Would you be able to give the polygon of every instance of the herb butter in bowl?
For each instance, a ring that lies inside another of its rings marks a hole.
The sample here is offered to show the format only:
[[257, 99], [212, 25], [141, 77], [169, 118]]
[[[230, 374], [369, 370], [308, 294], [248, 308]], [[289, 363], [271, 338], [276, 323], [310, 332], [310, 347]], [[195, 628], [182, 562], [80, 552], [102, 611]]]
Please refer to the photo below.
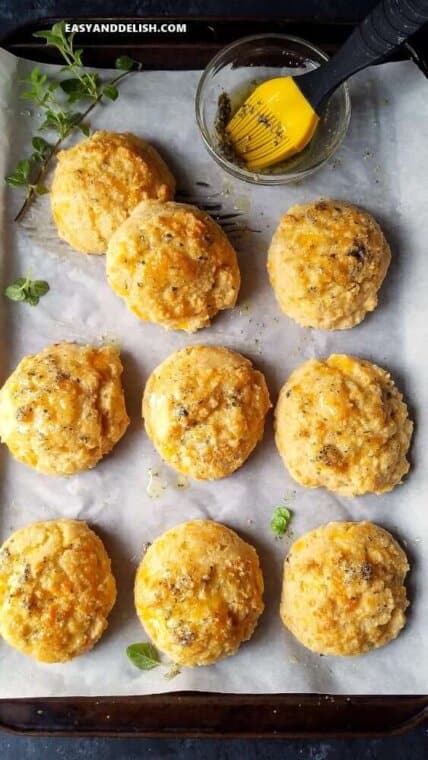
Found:
[[326, 54], [305, 40], [282, 34], [271, 34], [246, 37], [231, 44], [219, 52], [207, 66], [200, 80], [196, 95], [196, 119], [207, 150], [217, 163], [228, 173], [247, 182], [264, 185], [280, 185], [299, 180], [321, 167], [336, 151], [344, 138], [349, 124], [351, 109], [348, 89], [345, 84], [335, 92], [320, 115], [320, 122], [313, 138], [302, 152], [262, 172], [251, 172], [235, 155], [225, 132], [225, 127], [231, 117], [256, 87], [264, 81], [279, 76], [297, 76], [317, 67], [328, 58]]

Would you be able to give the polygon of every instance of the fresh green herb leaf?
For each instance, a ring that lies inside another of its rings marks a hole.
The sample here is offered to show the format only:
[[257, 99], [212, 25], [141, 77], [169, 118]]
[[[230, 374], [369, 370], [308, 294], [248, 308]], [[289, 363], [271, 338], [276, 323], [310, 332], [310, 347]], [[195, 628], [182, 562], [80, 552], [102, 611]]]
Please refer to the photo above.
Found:
[[[43, 120], [37, 131], [51, 131], [56, 135], [51, 144], [39, 136], [33, 137], [33, 153], [31, 157], [20, 162], [13, 173], [5, 179], [11, 186], [25, 189], [25, 200], [14, 220], [19, 221], [36, 195], [44, 194], [47, 190], [43, 182], [50, 161], [60, 148], [62, 142], [77, 128], [86, 136], [90, 134], [89, 126], [85, 121], [88, 115], [103, 97], [116, 100], [119, 93], [116, 85], [134, 69], [138, 71], [142, 67], [128, 56], [117, 58], [116, 67], [122, 71], [110, 81], [103, 85], [98, 74], [83, 70], [83, 49], [74, 50], [74, 33], [66, 34], [65, 22], [57, 22], [51, 29], [38, 31], [33, 36], [43, 39], [47, 45], [55, 47], [59, 52], [65, 64], [61, 70], [68, 76], [60, 81], [52, 80], [35, 65], [27, 77], [22, 80], [25, 84], [25, 89], [20, 96], [35, 103], [43, 112]], [[90, 100], [89, 104], [83, 112], [76, 112], [71, 109], [70, 105], [83, 100]], [[56, 92], [60, 89], [68, 98], [64, 108], [64, 96]]]
[[60, 36], [55, 34], [50, 30], [42, 30], [34, 33], [33, 34], [34, 37], [45, 39], [46, 44], [56, 46], [62, 45], [62, 40]]
[[71, 98], [80, 99], [84, 97], [87, 93], [85, 88], [81, 80], [77, 78], [64, 79], [60, 84], [61, 89]]
[[[85, 98], [90, 97], [94, 98], [98, 97], [99, 76], [83, 73], [78, 77], [64, 80], [60, 84], [61, 89], [68, 95], [68, 102], [70, 103], [77, 102]], [[65, 67], [65, 71], [69, 71], [69, 67]]]
[[31, 294], [30, 292], [25, 298], [25, 303], [26, 303], [32, 306], [36, 306], [39, 302], [39, 297]]
[[102, 93], [105, 96], [111, 100], [116, 100], [119, 94], [118, 89], [116, 86], [109, 84], [103, 88]]
[[59, 126], [61, 122], [61, 115], [50, 109], [45, 110], [45, 118], [41, 125], [40, 124], [39, 130], [47, 130], [51, 129], [59, 131]]
[[100, 93], [99, 89], [100, 81], [98, 74], [83, 73], [81, 77], [81, 81], [82, 81], [89, 97], [96, 99], [99, 97]]
[[[53, 25], [51, 29], [52, 34], [58, 36], [64, 40], [66, 39], [65, 30], [65, 23], [64, 21], [60, 21]], [[69, 37], [74, 36], [74, 32], [72, 36], [71, 34]]]
[[39, 106], [43, 108], [49, 103], [52, 105], [57, 105], [56, 100], [53, 94], [58, 87], [58, 83], [52, 80], [49, 80], [47, 75], [41, 73], [38, 67], [35, 67], [31, 72], [28, 78], [24, 78], [22, 81], [27, 85], [27, 89], [21, 93], [21, 97], [28, 100], [32, 100]]
[[287, 507], [281, 506], [275, 507], [271, 520], [270, 526], [274, 534], [278, 537], [283, 537], [287, 529], [292, 516], [291, 511]]
[[35, 136], [32, 140], [33, 154], [33, 158], [42, 160], [52, 151], [52, 147], [43, 137], [39, 136]]
[[41, 73], [39, 68], [37, 67], [36, 67], [31, 70], [30, 74], [29, 81], [35, 84], [42, 84], [46, 82], [47, 80], [47, 75]]
[[24, 277], [20, 277], [22, 278], [17, 278], [12, 285], [22, 289], [26, 287], [29, 281], [28, 278]]
[[21, 81], [28, 84], [35, 90], [42, 89], [47, 81], [47, 75], [41, 73], [40, 69], [36, 65], [31, 71], [29, 76], [25, 77], [20, 80]]
[[83, 115], [79, 112], [56, 112], [48, 108], [45, 112], [45, 119], [39, 128], [42, 131], [46, 131], [53, 130], [57, 131], [61, 139], [65, 139], [73, 130], [81, 119]]
[[134, 66], [134, 60], [128, 56], [124, 55], [117, 58], [115, 62], [115, 68], [118, 69], [127, 71], [131, 71]]
[[6, 182], [10, 185], [16, 187], [23, 186], [27, 186], [29, 183], [32, 166], [30, 159], [23, 159], [18, 162], [15, 171], [6, 177]]
[[19, 281], [14, 282], [16, 283], [10, 285], [5, 289], [4, 293], [9, 300], [18, 301], [23, 301], [26, 299], [26, 295], [24, 289], [19, 283]]
[[126, 653], [131, 662], [137, 667], [142, 670], [149, 670], [157, 667], [161, 664], [159, 654], [156, 648], [151, 643], [137, 643], [127, 647]]
[[10, 284], [4, 291], [5, 296], [11, 300], [21, 302], [25, 302], [31, 305], [37, 305], [41, 297], [49, 291], [49, 285], [46, 281], [38, 280], [33, 281], [28, 278], [18, 278], [15, 282]]
[[74, 55], [76, 63], [80, 66], [82, 66], [82, 59], [83, 49], [79, 49], [74, 51]]
[[46, 294], [50, 290], [49, 284], [45, 281], [39, 280], [34, 281], [30, 281], [29, 288], [31, 295], [35, 296], [39, 298]]
[[33, 33], [33, 37], [45, 39], [47, 45], [51, 45], [58, 48], [59, 50], [68, 52], [72, 45], [74, 35], [70, 34], [67, 38], [65, 31], [65, 21], [54, 24], [50, 30], [43, 30]]

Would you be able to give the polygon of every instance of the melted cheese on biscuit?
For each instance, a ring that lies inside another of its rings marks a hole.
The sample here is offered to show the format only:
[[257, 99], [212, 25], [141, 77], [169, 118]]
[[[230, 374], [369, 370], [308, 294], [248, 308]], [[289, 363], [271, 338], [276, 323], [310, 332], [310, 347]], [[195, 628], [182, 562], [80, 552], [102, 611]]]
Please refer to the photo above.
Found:
[[323, 486], [346, 497], [371, 492], [380, 494], [392, 490], [410, 469], [406, 456], [410, 443], [413, 425], [408, 418], [407, 408], [389, 373], [369, 362], [345, 355], [333, 355], [325, 360], [309, 360], [294, 371], [281, 391], [275, 413], [275, 427], [277, 447], [290, 473], [297, 482], [308, 487]]
[[280, 613], [284, 624], [302, 644], [317, 653], [328, 655], [358, 655], [384, 645], [396, 637], [405, 624], [405, 610], [408, 605], [404, 580], [409, 567], [404, 551], [387, 531], [369, 522], [337, 522], [322, 526], [304, 535], [293, 544], [284, 564], [284, 575]]
[[59, 152], [50, 195], [52, 212], [59, 235], [78, 251], [86, 253], [105, 254], [109, 240], [113, 234], [141, 201], [150, 198], [166, 201], [174, 197], [175, 181], [170, 171], [156, 150], [144, 140], [129, 133], [98, 131], [72, 148]]
[[255, 549], [241, 539], [231, 530], [217, 523], [205, 520], [194, 520], [175, 527], [156, 539], [144, 556], [137, 572], [135, 583], [135, 601], [138, 617], [155, 644], [176, 663], [187, 666], [208, 665], [223, 657], [234, 654], [242, 642], [250, 638], [263, 610], [263, 579]]
[[391, 257], [390, 248], [378, 224], [371, 215], [350, 204], [333, 200], [323, 200], [313, 203], [293, 206], [281, 219], [270, 246], [268, 257], [268, 270], [272, 286], [281, 309], [302, 326], [330, 330], [350, 328], [362, 321], [366, 314], [377, 307], [377, 294], [387, 272]]
[[99, 348], [68, 343], [53, 344], [36, 355], [24, 357], [0, 391], [0, 437], [15, 458], [43, 473], [58, 475], [70, 475], [92, 467], [108, 452], [123, 435], [129, 423], [126, 411], [121, 381], [122, 366], [117, 350], [107, 346]]
[[124, 299], [127, 305], [138, 318], [160, 324], [167, 328], [180, 329], [192, 332], [208, 325], [211, 319], [218, 311], [231, 308], [235, 305], [240, 285], [240, 274], [236, 254], [223, 231], [208, 215], [195, 207], [185, 204], [145, 201], [138, 206], [127, 221], [118, 230], [110, 241], [107, 252], [107, 278], [113, 290]]
[[270, 407], [269, 393], [263, 375], [253, 367], [250, 361], [237, 353], [222, 347], [208, 346], [190, 346], [171, 355], [152, 373], [145, 388], [143, 400], [143, 415], [147, 432], [162, 457], [177, 470], [196, 479], [211, 479], [225, 477], [242, 465], [263, 435], [265, 417]]
[[64, 662], [92, 648], [107, 626], [107, 617], [116, 600], [116, 584], [111, 571], [110, 560], [101, 541], [85, 522], [65, 519], [34, 523], [20, 529], [9, 537], [0, 549], [0, 633], [7, 642], [21, 652], [43, 662]]

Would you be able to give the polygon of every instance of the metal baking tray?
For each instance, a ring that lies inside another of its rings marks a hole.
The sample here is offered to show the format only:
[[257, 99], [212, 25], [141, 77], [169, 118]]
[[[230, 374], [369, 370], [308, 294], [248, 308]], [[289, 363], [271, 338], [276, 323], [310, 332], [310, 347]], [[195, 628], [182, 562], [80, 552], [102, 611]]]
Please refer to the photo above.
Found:
[[[135, 736], [158, 737], [237, 737], [370, 736], [400, 733], [421, 723], [428, 718], [428, 695], [350, 696], [303, 694], [280, 694], [266, 695], [178, 692], [151, 696], [0, 699], [0, 728], [13, 732], [43, 735]], [[83, 32], [77, 35], [78, 44], [85, 49], [85, 60], [89, 66], [110, 67], [119, 55], [126, 54], [141, 62], [145, 69], [202, 69], [219, 49], [231, 41], [247, 35], [266, 32], [285, 32], [308, 39], [331, 55], [346, 38], [354, 24], [349, 21], [335, 23], [301, 19], [215, 18], [170, 17], [118, 18], [72, 18], [74, 23], [95, 22], [117, 22], [157, 24], [179, 22], [187, 24], [186, 34], [122, 32], [91, 35]], [[42, 62], [59, 63], [58, 53], [32, 36], [36, 30], [48, 28], [60, 18], [50, 18], [19, 27], [1, 40], [1, 46], [21, 57]], [[424, 28], [399, 50], [394, 59], [412, 59], [428, 77], [428, 27]]]

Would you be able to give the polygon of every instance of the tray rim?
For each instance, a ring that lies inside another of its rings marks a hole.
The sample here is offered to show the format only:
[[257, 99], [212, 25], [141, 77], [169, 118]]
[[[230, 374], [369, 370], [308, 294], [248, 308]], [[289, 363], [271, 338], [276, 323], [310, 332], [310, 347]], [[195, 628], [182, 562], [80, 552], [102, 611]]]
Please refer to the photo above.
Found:
[[[80, 697], [0, 699], [0, 730], [12, 735], [77, 737], [179, 738], [202, 738], [232, 739], [236, 738], [257, 739], [268, 738], [273, 739], [296, 738], [376, 738], [400, 735], [428, 721], [428, 695], [356, 695], [349, 697], [342, 695], [314, 694], [274, 694], [270, 695], [240, 694], [228, 694], [213, 692], [172, 692], [163, 694], [132, 696]], [[155, 702], [164, 703], [189, 702], [189, 709], [193, 711], [195, 702], [206, 701], [216, 704], [219, 700], [225, 703], [223, 706], [227, 712], [232, 704], [242, 710], [246, 702], [250, 701], [261, 705], [264, 701], [277, 703], [276, 699], [286, 707], [295, 704], [300, 700], [307, 703], [304, 707], [312, 709], [316, 706], [347, 705], [352, 709], [365, 704], [372, 710], [381, 708], [385, 712], [391, 704], [404, 700], [410, 707], [413, 702], [417, 711], [385, 729], [364, 730], [359, 728], [324, 730], [320, 728], [312, 729], [274, 729], [269, 731], [254, 729], [219, 730], [199, 728], [186, 729], [186, 727], [164, 728], [115, 730], [110, 719], [115, 706], [120, 705], [128, 707], [130, 702], [137, 703], [141, 709]], [[47, 707], [54, 705], [65, 708], [76, 701], [82, 705], [95, 703], [108, 708], [106, 728], [79, 728], [76, 724], [68, 728], [40, 728], [38, 724], [24, 727], [4, 722], [3, 710], [6, 705], [13, 707], [27, 703], [33, 708], [35, 713], [40, 713], [40, 706]]]
[[[402, 734], [428, 720], [428, 695], [337, 695], [309, 693], [245, 694], [188, 691], [149, 695], [86, 697], [28, 697], [9, 699], [0, 699], [0, 730], [12, 735], [81, 737], [210, 738], [325, 738], [382, 737]], [[46, 708], [56, 706], [64, 708], [77, 701], [83, 710], [87, 704], [107, 705], [112, 713], [115, 706], [136, 703], [142, 708], [156, 703], [169, 702], [171, 706], [188, 701], [191, 710], [196, 700], [218, 706], [227, 712], [230, 707], [247, 707], [248, 700], [260, 706], [269, 706], [270, 702], [287, 707], [296, 705], [312, 709], [316, 706], [327, 705], [360, 707], [365, 704], [386, 710], [390, 704], [401, 705], [414, 703], [415, 712], [401, 719], [395, 724], [385, 729], [364, 730], [360, 728], [325, 730], [321, 727], [308, 729], [237, 729], [232, 731], [197, 728], [188, 730], [185, 726], [169, 729], [159, 726], [154, 729], [114, 730], [112, 720], [106, 728], [79, 728], [78, 721], [70, 728], [44, 728], [39, 716], [41, 704]], [[268, 18], [259, 15], [249, 16], [152, 15], [136, 16], [107, 16], [90, 14], [86, 16], [50, 16], [20, 24], [0, 37], [0, 46], [16, 54], [24, 47], [35, 52], [45, 46], [42, 42], [13, 43], [14, 35], [69, 19], [76, 23], [107, 22], [118, 22], [171, 23], [178, 20], [188, 23], [234, 25], [245, 24], [288, 23], [291, 27], [306, 26], [314, 29], [315, 33], [328, 28], [341, 30], [352, 27], [359, 19], [345, 19], [325, 20], [318, 18], [299, 17], [289, 18], [281, 16]], [[18, 723], [13, 724], [5, 715], [7, 711], [25, 705], [33, 709], [34, 717], [33, 722], [24, 727]], [[427, 34], [426, 56], [410, 44], [406, 44], [408, 58], [413, 59], [426, 76], [428, 71], [428, 38]], [[139, 43], [131, 43], [137, 48], [157, 47], [151, 39], [144, 42], [140, 39]], [[195, 41], [184, 43], [188, 47], [202, 47], [208, 43]], [[92, 49], [108, 48], [105, 44], [87, 46]], [[127, 48], [126, 43], [117, 43], [112, 47]]]

